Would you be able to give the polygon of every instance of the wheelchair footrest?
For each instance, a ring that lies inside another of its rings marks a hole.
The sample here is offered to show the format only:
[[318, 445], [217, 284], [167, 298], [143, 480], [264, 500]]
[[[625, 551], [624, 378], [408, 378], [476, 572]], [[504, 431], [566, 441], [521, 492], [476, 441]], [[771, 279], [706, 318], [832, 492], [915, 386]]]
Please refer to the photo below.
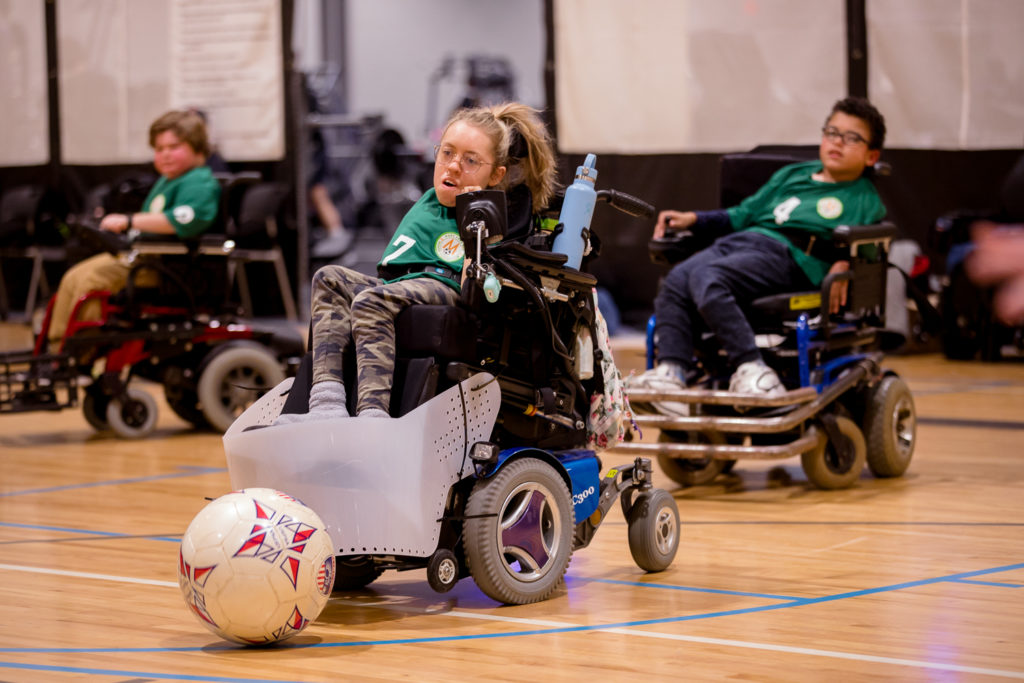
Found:
[[665, 455], [677, 458], [698, 459], [710, 458], [724, 460], [749, 459], [783, 459], [804, 453], [816, 447], [823, 435], [816, 427], [811, 426], [802, 434], [798, 435], [790, 442], [779, 444], [751, 444], [746, 441], [742, 444], [721, 444], [674, 442], [647, 443], [629, 442], [616, 446], [616, 452], [620, 453], [650, 457]]
[[626, 390], [631, 402], [646, 403], [661, 401], [668, 401], [693, 404], [742, 406], [747, 407], [779, 407], [803, 404], [814, 400], [819, 394], [811, 387], [802, 387], [777, 396], [769, 396], [754, 394], [741, 394], [732, 392], [697, 389], [689, 389], [665, 391], [656, 391], [634, 388]]

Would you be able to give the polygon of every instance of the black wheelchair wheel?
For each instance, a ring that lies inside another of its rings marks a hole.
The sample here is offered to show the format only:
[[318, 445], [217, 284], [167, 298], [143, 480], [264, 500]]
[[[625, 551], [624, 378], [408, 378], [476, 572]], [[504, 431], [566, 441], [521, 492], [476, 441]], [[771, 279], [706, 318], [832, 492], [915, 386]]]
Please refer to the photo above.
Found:
[[165, 373], [163, 378], [164, 396], [169, 406], [176, 415], [198, 428], [204, 428], [209, 427], [209, 423], [201, 408], [195, 383], [186, 376], [191, 370], [180, 367], [170, 367]]
[[817, 446], [801, 456], [802, 467], [809, 481], [820, 489], [833, 490], [850, 487], [858, 480], [866, 462], [867, 449], [863, 433], [854, 421], [845, 416], [836, 416], [835, 419], [841, 443], [833, 443], [826, 434], [824, 429], [819, 426], [822, 436]]
[[96, 430], [101, 432], [109, 430], [110, 426], [106, 418], [106, 414], [109, 403], [109, 397], [96, 390], [95, 392], [91, 387], [86, 389], [82, 405], [83, 414], [88, 424]]
[[239, 415], [265, 392], [284, 380], [286, 374], [274, 354], [261, 344], [244, 341], [231, 343], [216, 349], [204, 360], [197, 387], [197, 394], [202, 411], [212, 428], [224, 433]]
[[337, 556], [336, 561], [336, 576], [333, 587], [334, 591], [350, 591], [362, 589], [381, 576], [383, 570], [375, 565], [371, 557], [365, 556]]
[[128, 388], [123, 396], [116, 396], [111, 398], [107, 407], [106, 416], [107, 422], [112, 430], [119, 436], [123, 438], [135, 439], [145, 437], [155, 428], [157, 417], [157, 408], [156, 401], [144, 390], [133, 388]]
[[867, 442], [867, 463], [870, 470], [876, 477], [884, 478], [901, 476], [909, 466], [916, 442], [916, 414], [912, 394], [904, 382], [897, 376], [890, 375], [885, 377], [872, 389], [868, 399], [864, 425], [864, 430]]
[[445, 548], [440, 548], [431, 555], [427, 568], [427, 574], [428, 582], [432, 589], [440, 594], [450, 591], [459, 580], [460, 570], [458, 559], [452, 551]]
[[680, 525], [677, 505], [673, 497], [667, 492], [661, 489], [653, 489], [641, 494], [632, 505], [627, 519], [629, 547], [633, 558], [638, 567], [648, 572], [659, 572], [667, 568], [672, 562], [676, 554], [680, 539]]
[[951, 271], [949, 284], [941, 292], [941, 302], [942, 328], [940, 336], [944, 355], [951, 360], [973, 360], [986, 345], [987, 338], [991, 335], [991, 311], [985, 295], [971, 282], [962, 265], [958, 265]]
[[482, 591], [491, 598], [506, 604], [526, 604], [541, 601], [551, 596], [561, 582], [570, 560], [573, 548], [574, 515], [569, 491], [564, 480], [549, 464], [534, 458], [526, 458], [509, 463], [491, 477], [476, 481], [467, 501], [464, 544], [469, 572]]
[[[710, 483], [720, 474], [726, 471], [726, 464], [735, 462], [711, 458], [694, 459], [677, 457], [666, 454], [658, 454], [658, 462], [665, 475], [683, 487], [699, 486]], [[702, 443], [718, 445], [725, 443], [725, 436], [720, 433], [664, 431], [659, 434], [658, 441], [662, 443]]]

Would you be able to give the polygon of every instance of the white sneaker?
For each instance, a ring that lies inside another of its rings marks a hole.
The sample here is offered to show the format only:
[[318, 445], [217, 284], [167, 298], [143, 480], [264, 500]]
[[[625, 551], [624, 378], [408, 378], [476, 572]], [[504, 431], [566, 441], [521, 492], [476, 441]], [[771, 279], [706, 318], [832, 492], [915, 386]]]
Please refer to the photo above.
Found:
[[761, 360], [743, 363], [737, 368], [730, 380], [729, 391], [734, 393], [763, 395], [768, 396], [777, 396], [783, 394], [787, 391], [775, 371]]
[[[662, 364], [639, 375], [630, 377], [627, 381], [627, 388], [633, 388], [651, 391], [666, 391], [681, 390], [686, 388], [686, 384], [678, 375], [676, 370], [668, 364]], [[653, 412], [668, 416], [685, 417], [690, 416], [690, 404], [671, 401], [659, 401], [650, 403], [630, 403], [639, 412]]]

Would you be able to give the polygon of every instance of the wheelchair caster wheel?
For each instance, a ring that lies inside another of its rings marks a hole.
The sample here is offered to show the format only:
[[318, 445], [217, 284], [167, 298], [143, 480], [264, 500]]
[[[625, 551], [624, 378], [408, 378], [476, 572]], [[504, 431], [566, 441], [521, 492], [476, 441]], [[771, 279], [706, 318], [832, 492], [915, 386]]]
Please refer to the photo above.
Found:
[[835, 420], [836, 425], [835, 442], [827, 433], [823, 433], [817, 446], [801, 456], [802, 467], [809, 481], [817, 487], [824, 490], [835, 490], [848, 488], [857, 482], [865, 465], [867, 457], [867, 448], [863, 433], [858, 425], [847, 417], [837, 416]]
[[110, 399], [106, 412], [107, 424], [119, 437], [132, 439], [145, 437], [155, 428], [157, 416], [157, 406], [155, 400], [145, 391], [133, 388], [128, 388], [124, 396], [116, 396]]
[[445, 593], [452, 589], [459, 579], [459, 563], [453, 552], [447, 549], [439, 549], [431, 555], [427, 568], [428, 583], [433, 590], [439, 593]]
[[637, 566], [648, 572], [656, 572], [664, 570], [672, 563], [678, 548], [680, 537], [680, 526], [677, 506], [673, 497], [667, 492], [661, 489], [652, 489], [639, 495], [631, 505], [627, 519], [628, 525], [628, 540], [631, 553]]
[[111, 428], [106, 418], [106, 414], [110, 399], [106, 396], [99, 392], [91, 391], [91, 388], [86, 390], [82, 406], [83, 414], [88, 424], [97, 431], [102, 432]]

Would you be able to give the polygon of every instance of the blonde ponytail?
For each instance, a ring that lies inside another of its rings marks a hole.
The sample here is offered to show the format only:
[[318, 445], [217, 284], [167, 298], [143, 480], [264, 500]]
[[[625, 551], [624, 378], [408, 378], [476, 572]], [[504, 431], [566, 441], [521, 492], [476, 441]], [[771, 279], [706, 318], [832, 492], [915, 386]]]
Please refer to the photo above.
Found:
[[[475, 126], [485, 133], [493, 143], [497, 166], [504, 166], [508, 169], [498, 188], [503, 189], [522, 183], [531, 190], [533, 211], [537, 212], [545, 208], [556, 190], [556, 172], [555, 157], [550, 136], [537, 110], [520, 103], [510, 102], [487, 107], [459, 110], [450, 119], [445, 130], [459, 120]], [[527, 154], [522, 158], [511, 158], [510, 152], [517, 135], [525, 145]]]

